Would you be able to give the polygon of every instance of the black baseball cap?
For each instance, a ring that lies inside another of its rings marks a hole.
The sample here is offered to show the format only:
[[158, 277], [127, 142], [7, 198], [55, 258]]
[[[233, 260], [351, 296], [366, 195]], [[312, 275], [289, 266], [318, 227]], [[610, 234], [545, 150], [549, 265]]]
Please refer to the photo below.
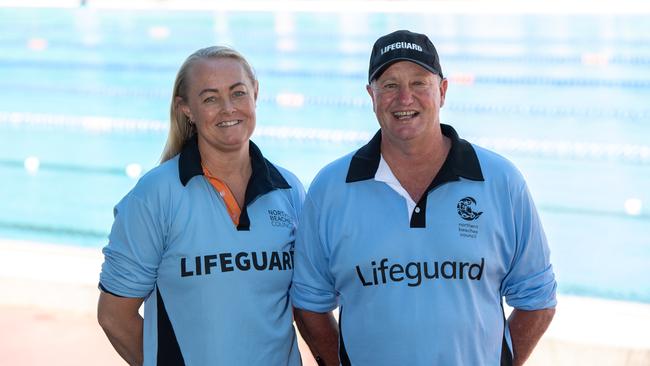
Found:
[[369, 68], [368, 83], [377, 78], [391, 65], [398, 61], [411, 61], [438, 75], [443, 79], [443, 75], [439, 60], [438, 54], [434, 46], [427, 36], [423, 34], [415, 33], [405, 30], [399, 30], [379, 38], [374, 44], [371, 55]]

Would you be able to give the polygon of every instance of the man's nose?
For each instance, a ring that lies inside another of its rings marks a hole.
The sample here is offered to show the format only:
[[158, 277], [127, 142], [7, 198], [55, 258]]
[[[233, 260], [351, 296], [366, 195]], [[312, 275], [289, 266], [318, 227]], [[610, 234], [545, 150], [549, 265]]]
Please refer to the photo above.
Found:
[[399, 88], [399, 92], [398, 97], [400, 102], [405, 105], [411, 104], [413, 101], [413, 93], [410, 87], [408, 86], [404, 86]]

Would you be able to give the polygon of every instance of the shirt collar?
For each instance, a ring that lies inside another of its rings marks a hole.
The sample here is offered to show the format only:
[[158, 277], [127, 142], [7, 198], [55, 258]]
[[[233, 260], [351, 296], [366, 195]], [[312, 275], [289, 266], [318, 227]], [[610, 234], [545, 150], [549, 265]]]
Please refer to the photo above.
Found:
[[380, 160], [374, 178], [375, 180], [391, 184], [395, 183], [399, 183], [399, 182], [388, 165], [384, 158], [382, 154], [380, 154]]
[[[472, 180], [479, 181], [483, 181], [484, 179], [480, 165], [474, 149], [470, 143], [465, 140], [460, 139], [453, 127], [445, 124], [440, 124], [443, 135], [451, 139], [452, 145], [448, 155], [439, 172], [432, 183], [432, 186], [436, 186], [445, 182], [457, 180], [461, 177]], [[381, 154], [380, 150], [381, 142], [381, 130], [379, 130], [369, 142], [358, 150], [351, 159], [346, 180], [347, 183], [357, 182], [374, 178], [380, 163]]]
[[[274, 165], [264, 158], [260, 150], [253, 141], [249, 141], [249, 154], [251, 158], [252, 174], [246, 192], [246, 201], [252, 200], [258, 196], [274, 189], [286, 189], [291, 187]], [[179, 157], [179, 178], [184, 187], [190, 180], [190, 179], [198, 175], [204, 175], [201, 163], [201, 158], [198, 146], [198, 137], [195, 133], [184, 145]]]

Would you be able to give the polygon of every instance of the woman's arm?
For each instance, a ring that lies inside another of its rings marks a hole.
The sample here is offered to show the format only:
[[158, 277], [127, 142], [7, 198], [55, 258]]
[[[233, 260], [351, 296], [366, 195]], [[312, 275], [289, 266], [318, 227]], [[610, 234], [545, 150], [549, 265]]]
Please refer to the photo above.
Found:
[[98, 309], [97, 311], [98, 321], [113, 346], [120, 356], [130, 365], [142, 365], [143, 361], [143, 320], [138, 311], [144, 299], [142, 298], [132, 298], [120, 297], [101, 291], [98, 303]]

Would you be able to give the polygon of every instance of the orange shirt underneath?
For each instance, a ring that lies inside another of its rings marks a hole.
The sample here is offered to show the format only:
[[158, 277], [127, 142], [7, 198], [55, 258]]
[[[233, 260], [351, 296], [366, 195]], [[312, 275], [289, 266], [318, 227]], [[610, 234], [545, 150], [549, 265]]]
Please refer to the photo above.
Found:
[[226, 184], [217, 178], [211, 175], [209, 171], [206, 167], [202, 165], [204, 175], [215, 189], [220, 195], [223, 199], [226, 205], [227, 210], [233, 222], [237, 226], [239, 223], [239, 219], [241, 212], [241, 210], [233, 194]]

